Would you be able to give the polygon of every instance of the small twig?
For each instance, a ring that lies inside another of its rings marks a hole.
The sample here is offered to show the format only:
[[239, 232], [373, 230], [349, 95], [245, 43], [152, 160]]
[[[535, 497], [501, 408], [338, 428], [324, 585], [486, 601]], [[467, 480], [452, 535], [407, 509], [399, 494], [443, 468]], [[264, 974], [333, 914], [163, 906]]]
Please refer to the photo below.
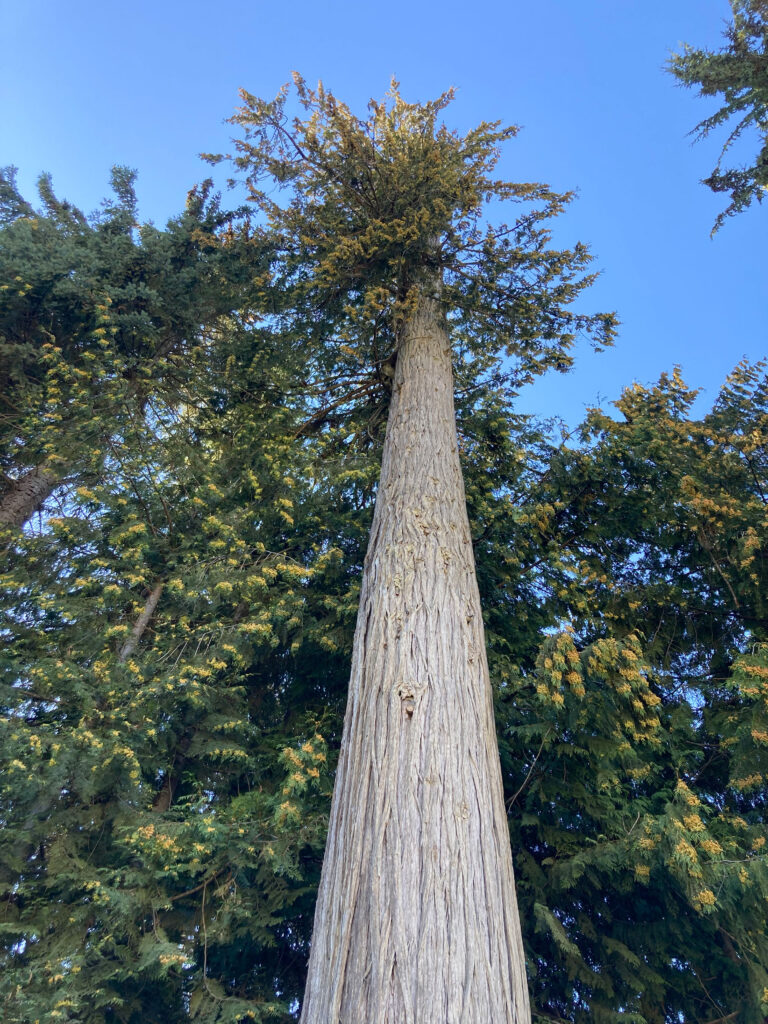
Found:
[[513, 796], [507, 803], [507, 811], [511, 808], [527, 784], [530, 778], [534, 768], [541, 754], [547, 737], [551, 731], [551, 726], [546, 732], [542, 738], [540, 746], [533, 760], [526, 776], [522, 784]]
[[641, 812], [638, 812], [637, 816], [631, 827], [626, 832], [627, 836], [631, 835], [639, 821], [641, 816]]
[[724, 572], [712, 549], [712, 545], [703, 528], [698, 531], [698, 539], [700, 544], [708, 554], [714, 566], [729, 590], [732, 599], [736, 610], [740, 611], [740, 604], [731, 584]]

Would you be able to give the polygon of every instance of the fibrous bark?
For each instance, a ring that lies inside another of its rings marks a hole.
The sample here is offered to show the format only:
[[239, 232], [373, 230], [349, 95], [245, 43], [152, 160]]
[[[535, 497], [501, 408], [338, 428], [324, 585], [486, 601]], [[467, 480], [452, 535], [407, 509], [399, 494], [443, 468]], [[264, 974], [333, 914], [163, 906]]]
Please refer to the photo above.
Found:
[[58, 480], [47, 463], [35, 467], [13, 482], [12, 486], [0, 500], [0, 525], [21, 528], [52, 493]]
[[481, 614], [456, 436], [450, 346], [438, 300], [424, 295], [401, 333], [378, 495], [363, 578], [344, 731], [314, 929], [301, 1024], [529, 1024], [530, 1012]]

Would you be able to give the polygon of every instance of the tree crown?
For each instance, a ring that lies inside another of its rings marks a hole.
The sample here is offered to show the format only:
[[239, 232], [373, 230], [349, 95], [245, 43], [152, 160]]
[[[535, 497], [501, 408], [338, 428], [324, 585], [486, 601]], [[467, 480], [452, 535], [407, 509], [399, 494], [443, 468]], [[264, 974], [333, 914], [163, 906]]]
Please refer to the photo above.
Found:
[[[288, 85], [269, 103], [242, 90], [243, 105], [231, 120], [245, 133], [235, 143], [234, 166], [245, 173], [250, 198], [263, 215], [263, 229], [277, 238], [277, 254], [269, 283], [288, 288], [291, 315], [305, 320], [305, 338], [336, 336], [367, 365], [388, 359], [397, 348], [397, 324], [415, 302], [418, 291], [438, 279], [445, 311], [471, 350], [495, 350], [517, 358], [529, 374], [555, 364], [562, 370], [570, 365], [569, 351], [577, 334], [586, 333], [598, 344], [611, 343], [616, 324], [613, 314], [582, 315], [569, 308], [595, 275], [584, 272], [592, 257], [580, 242], [571, 251], [550, 248], [551, 234], [545, 222], [563, 211], [573, 193], [558, 194], [543, 184], [509, 182], [493, 177], [503, 143], [513, 137], [518, 129], [487, 121], [463, 135], [448, 129], [439, 117], [454, 97], [452, 90], [425, 104], [406, 103], [395, 80], [382, 101], [370, 100], [368, 116], [362, 120], [321, 85], [312, 91], [297, 73], [293, 82], [302, 116], [290, 117], [286, 109], [290, 93]], [[490, 201], [521, 203], [526, 208], [513, 224], [489, 225], [484, 219]]]

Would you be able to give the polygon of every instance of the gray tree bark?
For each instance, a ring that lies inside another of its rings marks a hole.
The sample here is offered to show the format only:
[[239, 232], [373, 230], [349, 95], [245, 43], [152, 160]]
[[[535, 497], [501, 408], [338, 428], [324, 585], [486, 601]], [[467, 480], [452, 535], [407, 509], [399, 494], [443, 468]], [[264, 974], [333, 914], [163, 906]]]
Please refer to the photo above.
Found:
[[163, 590], [164, 582], [158, 582], [151, 592], [145, 603], [144, 607], [128, 637], [121, 649], [118, 656], [119, 662], [124, 662], [132, 655], [140, 641], [155, 611]]
[[530, 1011], [481, 613], [456, 435], [450, 345], [439, 301], [423, 294], [417, 310], [401, 332], [378, 494], [365, 566], [354, 646], [349, 695], [312, 942], [301, 1024], [530, 1024]]
[[0, 498], [0, 525], [21, 528], [52, 493], [57, 483], [57, 478], [44, 462], [42, 465], [34, 467], [13, 483], [12, 487]]

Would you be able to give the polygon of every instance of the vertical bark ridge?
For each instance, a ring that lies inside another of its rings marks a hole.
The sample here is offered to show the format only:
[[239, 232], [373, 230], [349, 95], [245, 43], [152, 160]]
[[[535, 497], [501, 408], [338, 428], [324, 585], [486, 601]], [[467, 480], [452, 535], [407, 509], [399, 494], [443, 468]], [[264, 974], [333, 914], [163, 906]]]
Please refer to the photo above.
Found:
[[418, 309], [402, 330], [378, 494], [364, 571], [345, 724], [314, 930], [301, 1024], [530, 1024], [530, 1014], [478, 590], [456, 437], [450, 345], [438, 301], [422, 295]]

